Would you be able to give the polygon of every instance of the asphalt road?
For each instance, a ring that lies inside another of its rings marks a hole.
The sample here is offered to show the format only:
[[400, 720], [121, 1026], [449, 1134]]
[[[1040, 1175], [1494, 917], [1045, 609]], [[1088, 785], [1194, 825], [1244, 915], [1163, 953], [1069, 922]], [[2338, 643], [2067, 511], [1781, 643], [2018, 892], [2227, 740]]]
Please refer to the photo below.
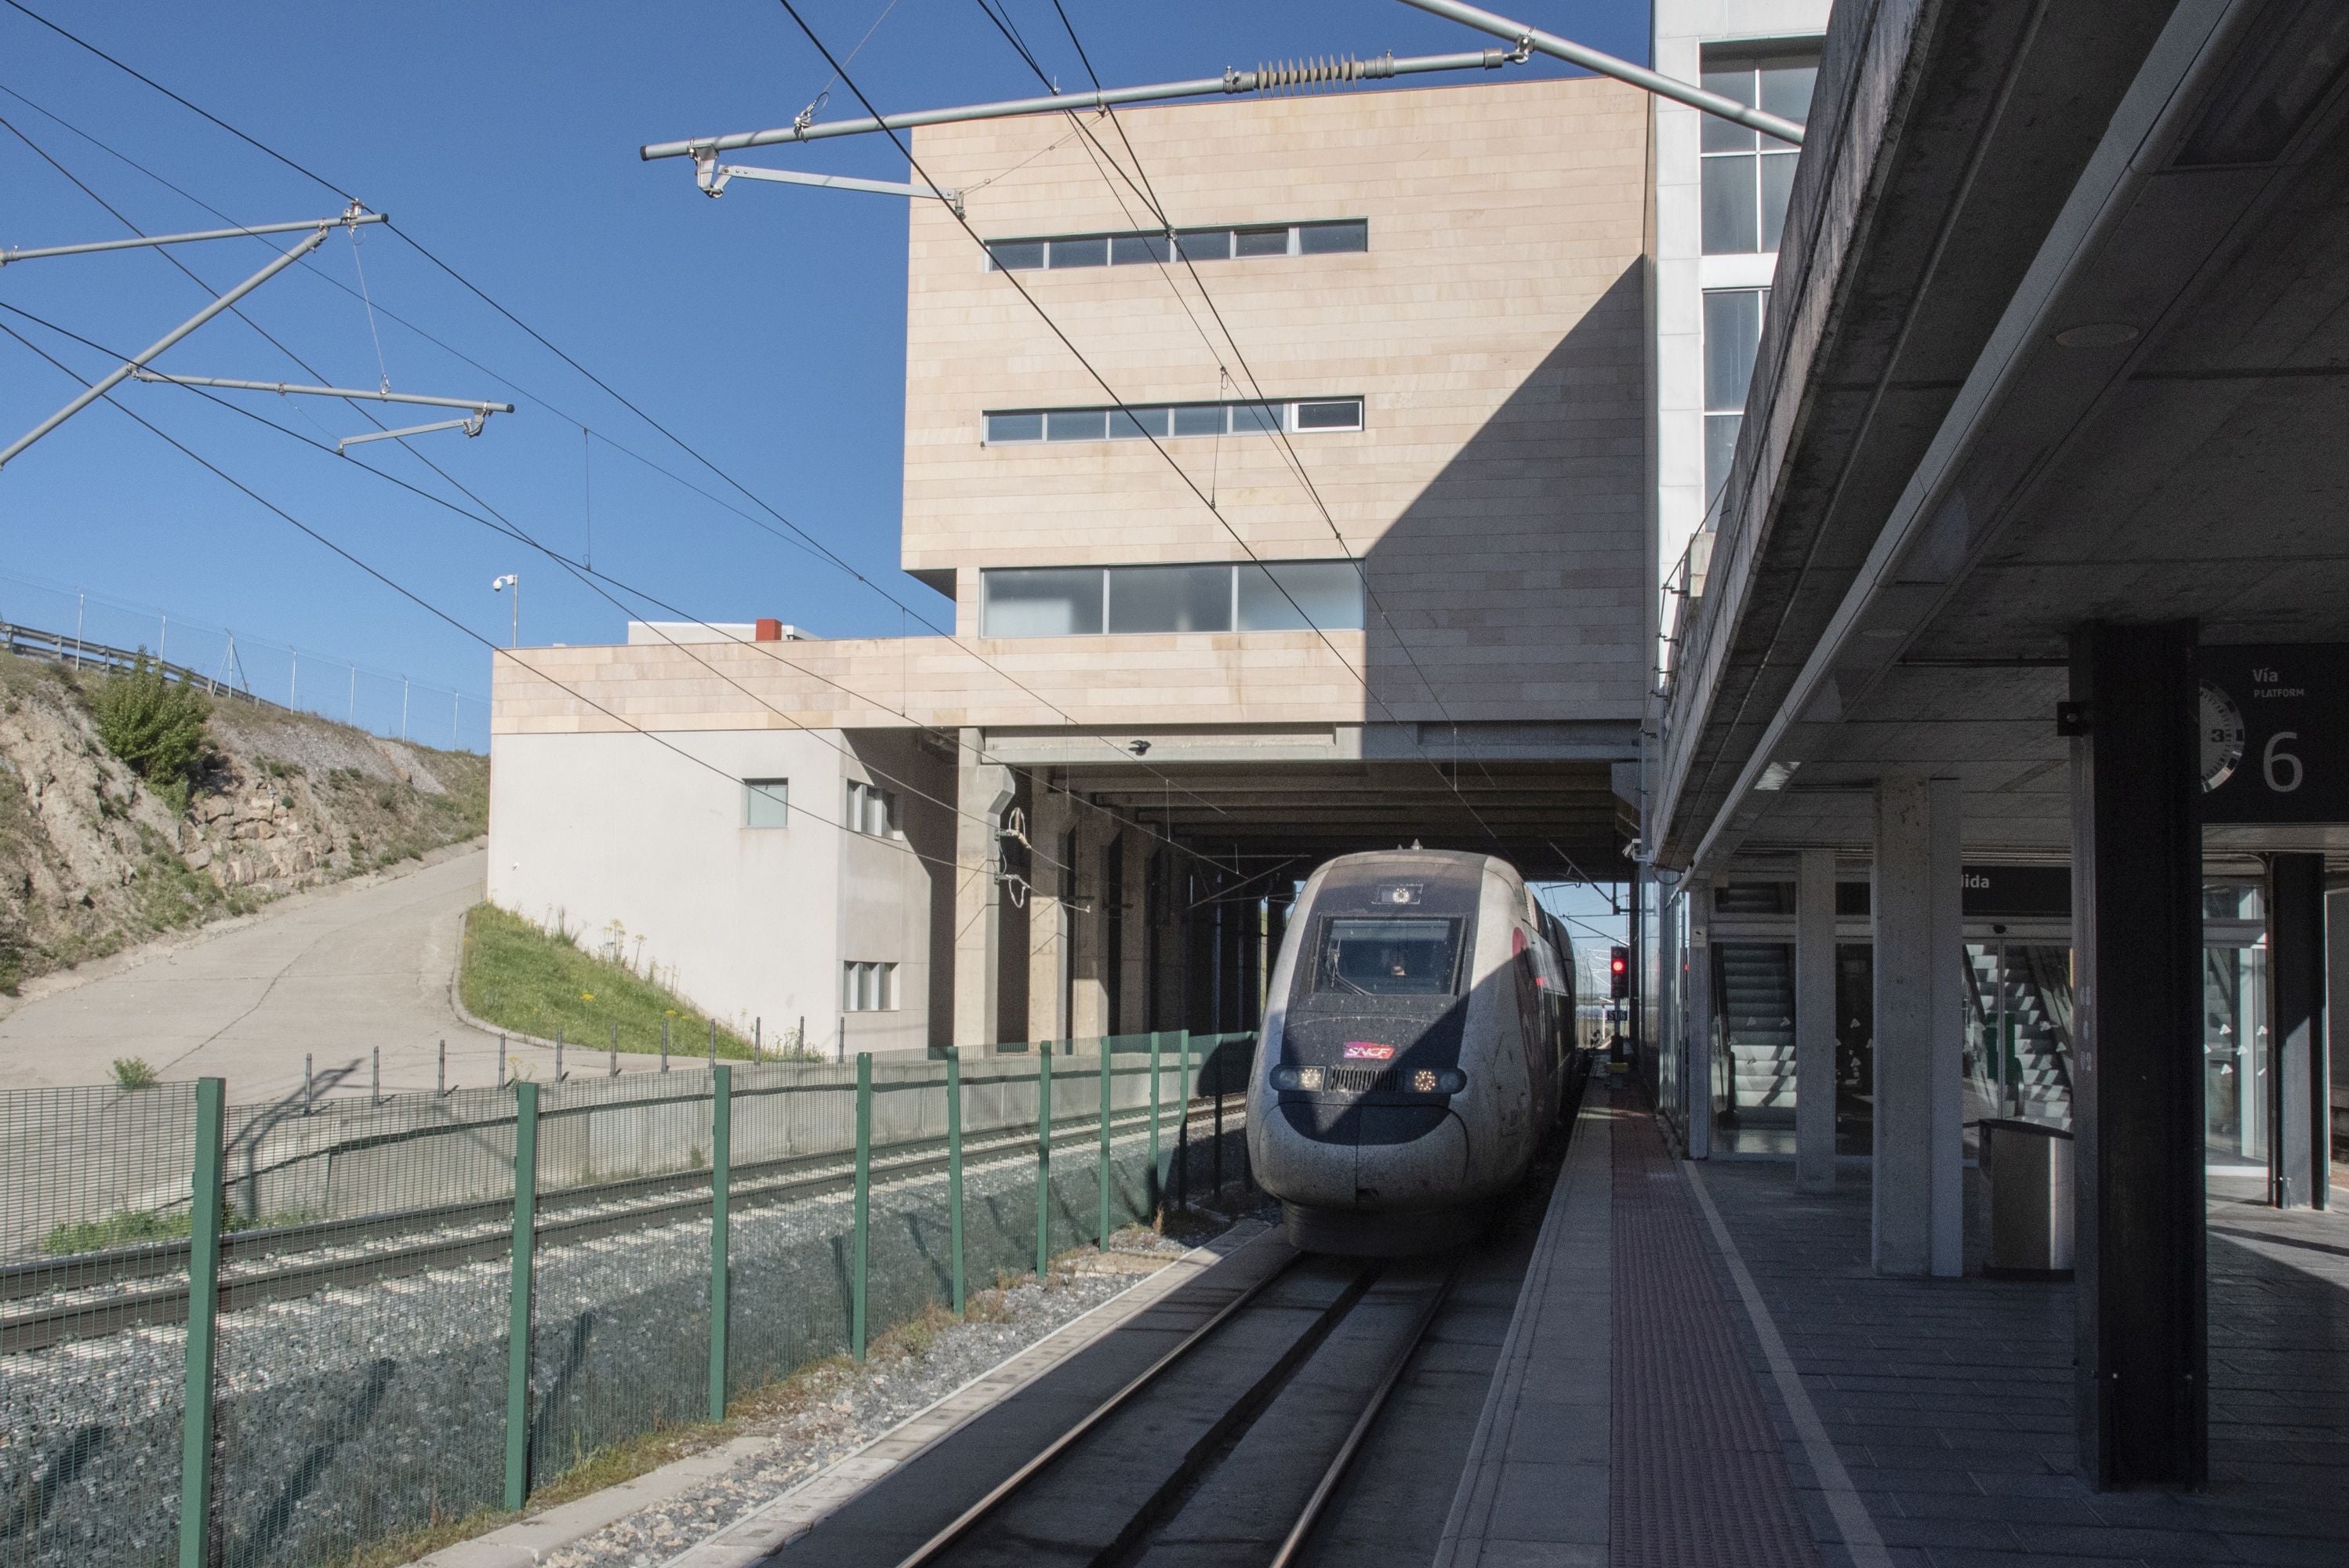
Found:
[[435, 1083], [438, 1046], [447, 1041], [451, 1084], [478, 1086], [495, 1079], [497, 1040], [461, 1023], [449, 1000], [460, 913], [483, 897], [486, 853], [478, 847], [388, 881], [315, 890], [265, 910], [239, 927], [209, 934], [64, 990], [28, 999], [0, 1021], [0, 1088], [109, 1083], [115, 1057], [140, 1057], [166, 1079], [223, 1076], [232, 1103], [274, 1099], [299, 1089], [308, 1052], [326, 1092], [367, 1092], [372, 1052], [380, 1048], [384, 1090], [429, 1089]]

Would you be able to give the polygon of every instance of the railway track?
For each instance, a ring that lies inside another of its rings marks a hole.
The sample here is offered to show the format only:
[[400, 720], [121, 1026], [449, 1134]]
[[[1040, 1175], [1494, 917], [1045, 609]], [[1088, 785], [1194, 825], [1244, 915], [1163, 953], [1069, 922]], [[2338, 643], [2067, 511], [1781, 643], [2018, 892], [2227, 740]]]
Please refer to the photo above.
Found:
[[[219, 1307], [224, 1313], [506, 1256], [512, 1245], [511, 1203], [500, 1199], [224, 1236]], [[187, 1319], [187, 1244], [181, 1243], [10, 1265], [0, 1273], [0, 1300], [64, 1297], [0, 1317], [0, 1354], [29, 1351]], [[535, 1233], [541, 1247], [574, 1244], [694, 1220], [710, 1210], [707, 1174], [634, 1180], [571, 1190], [544, 1196]], [[854, 1151], [830, 1151], [735, 1169], [729, 1194], [732, 1212], [803, 1202], [854, 1189]], [[875, 1149], [870, 1175], [876, 1185], [945, 1173], [950, 1161], [945, 1140], [930, 1138]], [[1034, 1150], [1033, 1124], [964, 1140], [967, 1170], [1021, 1159]], [[1054, 1138], [1091, 1136], [1099, 1122], [1089, 1117], [1054, 1119]], [[1143, 1110], [1112, 1115], [1112, 1136], [1124, 1136], [1148, 1127]], [[1213, 1125], [1213, 1106], [1195, 1105], [1188, 1114], [1195, 1132]], [[1161, 1127], [1168, 1149], [1182, 1121], [1169, 1118]]]
[[1196, 1563], [1264, 1563], [1287, 1568], [1302, 1561], [1317, 1526], [1451, 1291], [1460, 1267], [1457, 1256], [1375, 1263], [1288, 1254], [898, 1563], [900, 1568], [960, 1568], [1050, 1560], [1168, 1568]]

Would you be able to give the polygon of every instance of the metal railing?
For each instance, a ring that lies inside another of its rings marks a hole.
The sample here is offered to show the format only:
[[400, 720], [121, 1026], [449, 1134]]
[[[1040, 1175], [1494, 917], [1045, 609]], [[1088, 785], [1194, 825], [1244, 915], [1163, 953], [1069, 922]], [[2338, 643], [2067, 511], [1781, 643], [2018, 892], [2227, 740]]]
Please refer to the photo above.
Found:
[[129, 650], [85, 641], [70, 635], [0, 621], [0, 648], [12, 655], [110, 673], [129, 672], [141, 663], [160, 672], [166, 679], [205, 691], [208, 695], [228, 697], [282, 711], [292, 711], [282, 705], [186, 666], [158, 660], [144, 650]]
[[876, 1335], [935, 1307], [962, 1312], [973, 1281], [1050, 1269], [1051, 1257], [1224, 1183], [1226, 1096], [1245, 1087], [1254, 1036], [1172, 1032], [916, 1061], [747, 1065], [340, 1101], [305, 1117], [295, 1100], [232, 1107], [223, 1081], [0, 1093], [0, 1563], [288, 1565], [342, 1558], [380, 1541], [456, 1517], [519, 1510], [537, 1487], [594, 1453], [671, 1424], [724, 1418], [731, 1401], [829, 1354], [864, 1357]]

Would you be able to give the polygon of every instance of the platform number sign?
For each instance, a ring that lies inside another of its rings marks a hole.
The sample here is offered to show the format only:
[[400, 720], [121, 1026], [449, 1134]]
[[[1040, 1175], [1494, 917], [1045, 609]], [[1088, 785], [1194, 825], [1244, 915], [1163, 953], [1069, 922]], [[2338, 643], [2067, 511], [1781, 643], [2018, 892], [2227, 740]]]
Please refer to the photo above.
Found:
[[2199, 714], [2204, 821], [2217, 824], [2294, 824], [2349, 821], [2349, 644], [2205, 646], [2197, 651], [2201, 677]]

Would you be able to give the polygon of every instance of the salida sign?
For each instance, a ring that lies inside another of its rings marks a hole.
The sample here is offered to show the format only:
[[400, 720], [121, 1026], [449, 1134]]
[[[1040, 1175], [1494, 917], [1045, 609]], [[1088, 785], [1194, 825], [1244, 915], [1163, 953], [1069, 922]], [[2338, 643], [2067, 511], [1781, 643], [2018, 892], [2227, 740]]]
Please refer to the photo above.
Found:
[[2343, 723], [2344, 696], [2349, 696], [2349, 644], [2208, 645], [2198, 650], [2203, 820], [2214, 824], [2295, 824], [2349, 821], [2349, 726]]

